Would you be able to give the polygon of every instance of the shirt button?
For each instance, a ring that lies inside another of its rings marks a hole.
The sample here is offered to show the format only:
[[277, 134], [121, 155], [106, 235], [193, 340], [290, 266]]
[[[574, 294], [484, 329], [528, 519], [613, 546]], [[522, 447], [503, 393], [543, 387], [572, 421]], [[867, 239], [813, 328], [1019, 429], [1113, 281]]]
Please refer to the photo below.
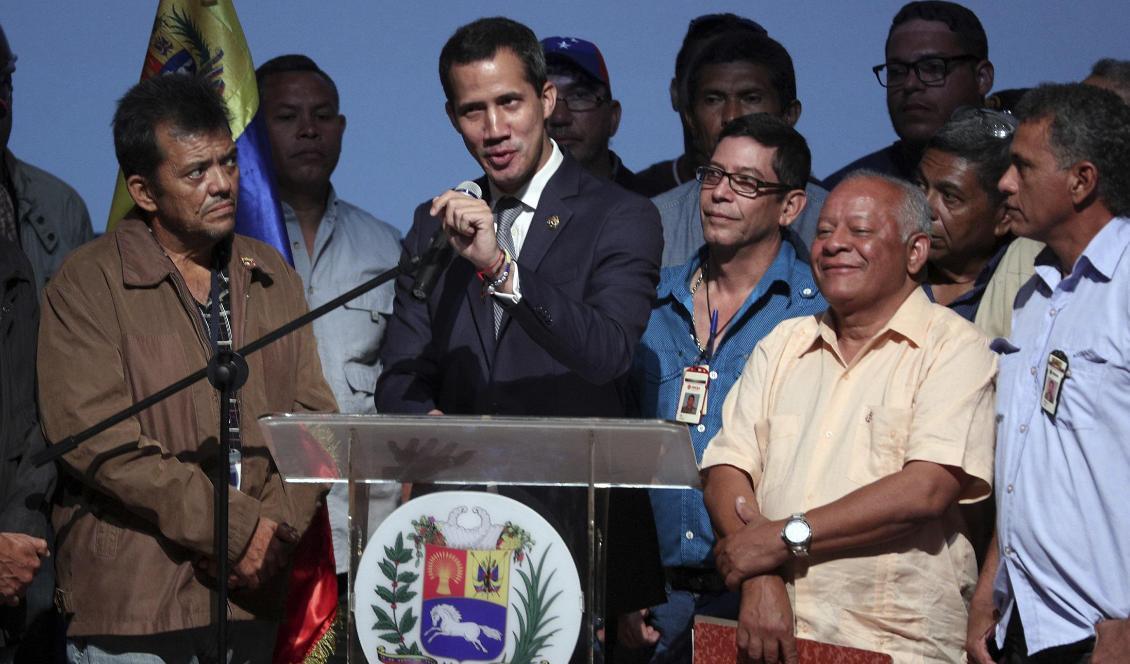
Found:
[[1021, 424], [1019, 427], [1019, 431], [1022, 435], [1023, 434], [1027, 432], [1028, 428], [1026, 424]]
[[825, 434], [825, 437], [830, 439], [832, 436], [833, 435], [831, 431], [827, 431]]
[[1049, 311], [1049, 315], [1054, 317], [1056, 315], [1057, 311], [1055, 308], [1051, 308]]
[[1013, 493], [1014, 489], [1014, 485], [1012, 484], [1008, 484], [1006, 488], [1008, 494], [1009, 493]]
[[1010, 556], [1013, 555], [1013, 550], [1011, 546], [1006, 546], [1004, 550], [1006, 555]]
[[1034, 366], [1030, 368], [1030, 374], [1034, 376], [1037, 374], [1037, 367]]
[[706, 428], [704, 424], [701, 424], [697, 425], [696, 430], [699, 432], [703, 432], [707, 429]]
[[717, 379], [718, 375], [717, 371], [711, 371], [709, 375], [710, 379]]
[[694, 538], [694, 534], [692, 531], [688, 530], [685, 534], [685, 538], [688, 540], [693, 540]]

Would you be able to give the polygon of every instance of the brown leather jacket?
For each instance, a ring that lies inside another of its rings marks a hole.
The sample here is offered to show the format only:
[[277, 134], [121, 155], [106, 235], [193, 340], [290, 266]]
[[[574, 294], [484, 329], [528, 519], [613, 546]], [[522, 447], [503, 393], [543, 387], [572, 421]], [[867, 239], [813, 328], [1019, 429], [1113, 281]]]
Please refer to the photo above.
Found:
[[[194, 562], [212, 552], [212, 486], [208, 473], [217, 448], [218, 397], [206, 380], [99, 435], [65, 456], [53, 519], [57, 532], [58, 604], [72, 617], [69, 636], [100, 634], [138, 635], [205, 626], [211, 621], [210, 581], [195, 570]], [[49, 441], [60, 441], [205, 365], [210, 355], [205, 329], [185, 283], [142, 221], [129, 217], [112, 231], [71, 254], [44, 292], [38, 354], [43, 427]], [[255, 419], [266, 413], [336, 410], [334, 399], [323, 377], [310, 326], [248, 357], [250, 377], [240, 392], [243, 448], [242, 487], [231, 491], [229, 561], [240, 558], [261, 515], [305, 530], [325, 488], [283, 485]], [[232, 329], [237, 348], [306, 310], [300, 279], [273, 248], [238, 234], [234, 239], [230, 266]], [[286, 574], [281, 574], [256, 592], [232, 591], [229, 612], [232, 619], [278, 619], [285, 598]]]

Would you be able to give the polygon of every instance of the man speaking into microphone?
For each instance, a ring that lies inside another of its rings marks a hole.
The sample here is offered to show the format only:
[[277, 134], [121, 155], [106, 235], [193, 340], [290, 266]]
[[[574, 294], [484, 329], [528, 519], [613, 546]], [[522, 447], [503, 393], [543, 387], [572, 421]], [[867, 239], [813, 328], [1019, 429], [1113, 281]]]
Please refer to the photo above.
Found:
[[[528, 27], [505, 18], [484, 18], [459, 28], [442, 48], [439, 65], [448, 118], [483, 171], [481, 199], [450, 189], [418, 207], [404, 247], [413, 256], [425, 254], [435, 234], [443, 229], [455, 251], [425, 301], [411, 296], [412, 277], [401, 277], [381, 359], [384, 369], [376, 388], [377, 410], [383, 413], [492, 414], [539, 416], [625, 416], [626, 377], [636, 345], [647, 322], [658, 279], [662, 234], [658, 213], [648, 200], [590, 175], [546, 136], [545, 122], [555, 107], [557, 91], [548, 79], [540, 42]], [[650, 515], [646, 498], [630, 502], [645, 511], [625, 520], [644, 525]], [[625, 509], [616, 496], [612, 513]], [[617, 576], [634, 574], [635, 569], [616, 570]]]

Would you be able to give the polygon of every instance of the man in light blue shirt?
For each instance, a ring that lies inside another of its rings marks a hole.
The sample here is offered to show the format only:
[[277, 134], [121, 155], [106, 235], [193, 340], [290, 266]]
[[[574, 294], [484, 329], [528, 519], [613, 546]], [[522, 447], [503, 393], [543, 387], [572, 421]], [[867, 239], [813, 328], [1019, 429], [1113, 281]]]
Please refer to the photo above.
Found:
[[[783, 319], [818, 313], [827, 305], [818, 291], [801, 244], [789, 227], [805, 209], [805, 187], [811, 156], [804, 140], [788, 123], [773, 115], [761, 113], [740, 118], [727, 125], [709, 162], [698, 170], [702, 188], [698, 210], [706, 243], [686, 263], [662, 270], [657, 301], [633, 361], [633, 390], [641, 417], [672, 419], [687, 423], [698, 461], [721, 425], [721, 406], [756, 344]], [[690, 660], [690, 627], [695, 613], [737, 617], [739, 596], [728, 592], [714, 566], [712, 551], [715, 540], [701, 491], [653, 490], [651, 497], [667, 585], [667, 603], [651, 608], [647, 630], [634, 615], [634, 629], [621, 630], [621, 637], [642, 636], [658, 640], [651, 662], [681, 662]], [[702, 387], [687, 386], [688, 369]]]
[[1036, 258], [1036, 273], [1016, 295], [1011, 339], [994, 341], [1000, 360], [996, 473], [998, 512], [997, 538], [983, 569], [971, 609], [967, 649], [976, 662], [990, 662], [986, 638], [1002, 648], [1007, 662], [1123, 661], [1130, 649], [1130, 466], [1130, 108], [1109, 91], [1075, 84], [1040, 86], [1027, 94], [1015, 112], [1021, 121], [1011, 147], [1012, 164], [1000, 182], [1016, 235], [1044, 242], [1048, 247]]
[[[305, 55], [284, 55], [264, 63], [257, 71], [260, 94], [294, 265], [305, 286], [308, 305], [313, 309], [396, 265], [400, 254], [400, 234], [393, 227], [337, 197], [329, 180], [340, 154], [345, 118], [340, 112], [337, 88], [327, 74]], [[322, 367], [342, 413], [376, 413], [373, 394], [381, 366], [377, 358], [393, 303], [393, 285], [391, 281], [313, 322]], [[340, 594], [346, 591], [345, 576], [349, 568], [348, 493], [344, 485], [336, 485], [327, 496]], [[372, 487], [370, 495], [381, 494], [370, 505], [370, 521], [378, 522], [396, 506], [395, 490], [389, 487]]]

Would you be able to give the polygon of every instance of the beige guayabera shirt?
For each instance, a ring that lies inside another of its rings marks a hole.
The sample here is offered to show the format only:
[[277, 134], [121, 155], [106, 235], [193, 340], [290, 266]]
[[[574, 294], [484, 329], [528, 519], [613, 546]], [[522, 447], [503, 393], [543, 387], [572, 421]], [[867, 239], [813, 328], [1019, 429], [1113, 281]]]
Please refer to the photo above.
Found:
[[[930, 302], [920, 289], [915, 289], [884, 328], [849, 364], [842, 360], [828, 315], [784, 321], [758, 345], [723, 407], [723, 428], [704, 452], [703, 468], [726, 463], [749, 473], [761, 510], [771, 520], [820, 507], [902, 468], [909, 460], [927, 461], [959, 468], [971, 478], [961, 502], [976, 502], [990, 495], [994, 448], [994, 408], [996, 361], [982, 332], [953, 312]], [[798, 637], [890, 653], [897, 662], [961, 661], [968, 603], [977, 574], [974, 554], [956, 503], [940, 519], [925, 524], [902, 538], [836, 555], [817, 555], [793, 565], [791, 588]]]

